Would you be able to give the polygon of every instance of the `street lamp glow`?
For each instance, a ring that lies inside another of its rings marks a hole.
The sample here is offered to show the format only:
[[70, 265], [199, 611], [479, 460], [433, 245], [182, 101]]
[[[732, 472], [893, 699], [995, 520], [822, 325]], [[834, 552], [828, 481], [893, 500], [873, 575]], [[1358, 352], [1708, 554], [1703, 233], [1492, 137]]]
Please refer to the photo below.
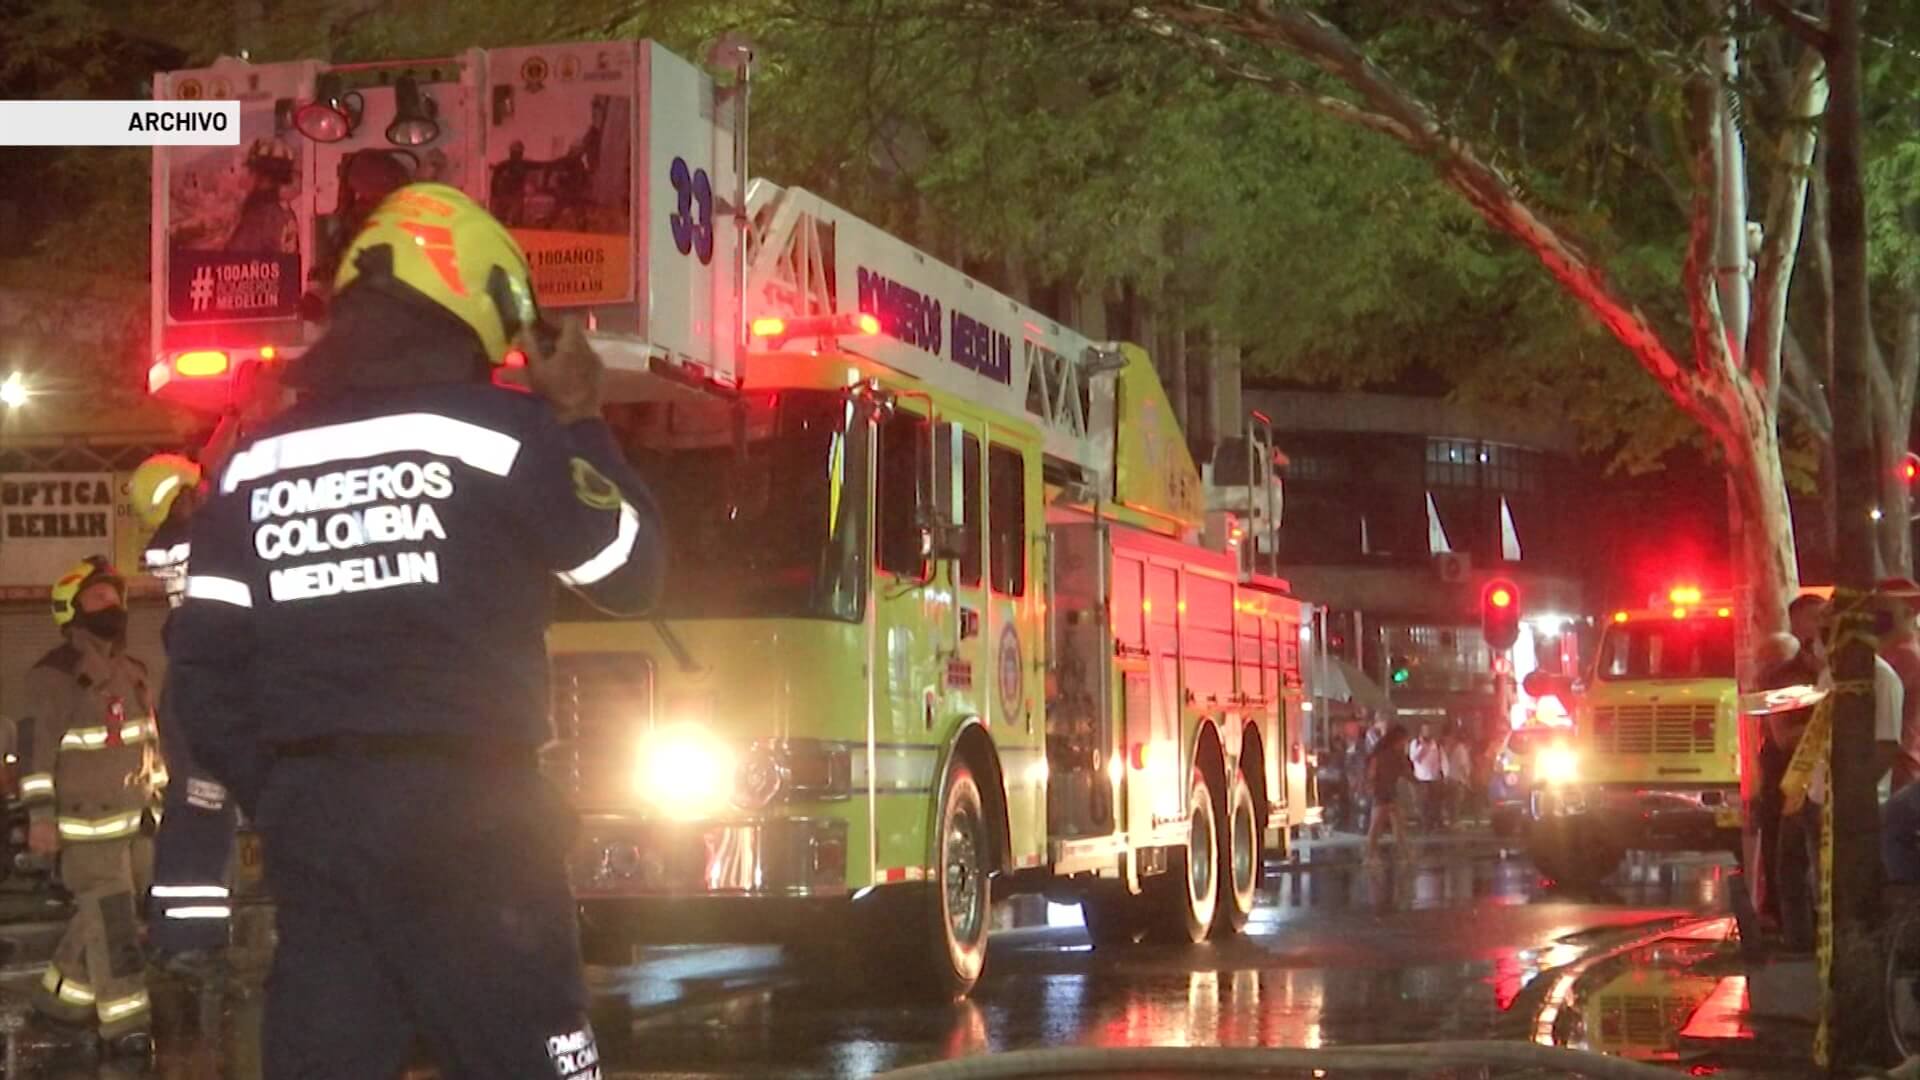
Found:
[[[1880, 508], [1876, 507], [1870, 511], [1870, 518], [1875, 521], [1881, 521], [1884, 515]], [[0, 387], [0, 395], [4, 394], [5, 387]]]
[[10, 408], [16, 408], [25, 404], [29, 397], [29, 393], [18, 371], [8, 374], [4, 381], [0, 381], [0, 404]]

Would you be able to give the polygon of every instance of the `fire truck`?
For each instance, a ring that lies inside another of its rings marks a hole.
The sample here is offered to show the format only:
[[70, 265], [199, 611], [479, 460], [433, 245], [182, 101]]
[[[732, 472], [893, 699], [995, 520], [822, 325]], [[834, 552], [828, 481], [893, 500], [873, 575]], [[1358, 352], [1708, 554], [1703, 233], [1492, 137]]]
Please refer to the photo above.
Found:
[[1565, 736], [1536, 744], [1527, 831], [1529, 852], [1546, 875], [1568, 881], [1596, 881], [1610, 873], [1628, 849], [1726, 851], [1741, 856], [1743, 754], [1753, 753], [1751, 729], [1741, 723], [1735, 675], [1734, 614], [1730, 598], [1707, 596], [1694, 586], [1679, 586], [1642, 608], [1616, 611], [1605, 624], [1583, 682], [1539, 673], [1529, 678], [1529, 694], [1556, 695], [1571, 703], [1574, 725]]
[[330, 258], [380, 181], [431, 176], [481, 198], [528, 250], [543, 306], [584, 320], [609, 369], [608, 421], [660, 504], [672, 542], [670, 583], [648, 619], [611, 619], [563, 596], [550, 637], [555, 737], [543, 764], [583, 814], [573, 873], [589, 954], [619, 956], [639, 939], [834, 942], [941, 996], [964, 995], [981, 975], [992, 900], [1025, 892], [1081, 906], [1095, 942], [1202, 941], [1245, 926], [1265, 869], [1309, 811], [1300, 648], [1309, 613], [1273, 570], [1279, 503], [1271, 430], [1254, 422], [1202, 479], [1147, 354], [1132, 345], [1093, 341], [805, 190], [746, 180], [747, 51], [723, 48], [721, 80], [645, 41], [477, 50], [442, 60], [340, 66], [227, 62], [158, 79], [159, 96], [240, 99], [241, 146], [157, 152], [153, 392], [185, 403], [220, 404], [243, 366], [291, 357], [320, 332]]

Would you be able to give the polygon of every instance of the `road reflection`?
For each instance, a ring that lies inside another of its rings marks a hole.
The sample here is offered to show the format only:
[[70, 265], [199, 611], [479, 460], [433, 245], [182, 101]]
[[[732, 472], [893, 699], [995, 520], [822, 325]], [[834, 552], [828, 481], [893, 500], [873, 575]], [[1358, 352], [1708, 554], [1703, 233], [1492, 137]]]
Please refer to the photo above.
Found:
[[[1027, 899], [1001, 907], [987, 978], [970, 1001], [949, 1005], [914, 1004], [891, 985], [866, 985], [847, 971], [813, 969], [773, 947], [645, 948], [631, 967], [592, 970], [595, 1023], [609, 1077], [676, 1076], [806, 1077], [866, 1075], [921, 1062], [1040, 1046], [1304, 1046], [1489, 1037], [1536, 1038], [1658, 1060], [1677, 1051], [1685, 1027], [1698, 1037], [1738, 1030], [1742, 988], [1699, 968], [1724, 940], [1650, 940], [1630, 955], [1607, 955], [1602, 947], [1723, 904], [1728, 868], [1711, 859], [1633, 860], [1600, 892], [1577, 896], [1549, 887], [1525, 860], [1491, 847], [1433, 851], [1368, 866], [1350, 849], [1313, 852], [1304, 864], [1276, 865], [1245, 935], [1196, 948], [1143, 946], [1094, 950], [1080, 925], [1078, 909]], [[183, 991], [159, 991], [162, 1053], [158, 1073], [141, 1073], [82, 1054], [44, 1061], [35, 1076], [252, 1080], [259, 1076], [259, 981], [242, 980], [208, 1018]]]

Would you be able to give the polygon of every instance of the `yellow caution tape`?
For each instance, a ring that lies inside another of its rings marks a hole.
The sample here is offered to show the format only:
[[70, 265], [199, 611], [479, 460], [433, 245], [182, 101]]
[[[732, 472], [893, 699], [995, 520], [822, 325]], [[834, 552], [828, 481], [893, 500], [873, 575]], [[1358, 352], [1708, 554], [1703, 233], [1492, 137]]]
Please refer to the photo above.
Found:
[[[1825, 764], [1829, 770], [1828, 794], [1822, 803], [1816, 915], [1816, 953], [1821, 992], [1818, 1026], [1813, 1043], [1814, 1060], [1822, 1069], [1830, 1067], [1832, 1046], [1834, 943], [1833, 891], [1834, 879], [1834, 807], [1836, 800], [1831, 778], [1832, 702], [1842, 695], [1874, 695], [1873, 681], [1852, 680], [1836, 684], [1834, 693], [1821, 703], [1788, 770], [1790, 779], [1819, 726], [1819, 744], [1806, 770], [1810, 776], [1813, 763]], [[1871, 592], [1836, 588], [1825, 630], [1826, 655], [1835, 658], [1845, 646], [1859, 644], [1877, 650], [1878, 640], [1872, 632]], [[1798, 801], [1783, 779], [1782, 790], [1794, 806], [1804, 802], [1805, 782], [1801, 780]]]
[[1826, 764], [1830, 756], [1834, 696], [1830, 694], [1817, 705], [1813, 715], [1800, 739], [1780, 784], [1780, 791], [1784, 797], [1783, 814], [1798, 813], [1804, 805], [1809, 787], [1817, 768]]

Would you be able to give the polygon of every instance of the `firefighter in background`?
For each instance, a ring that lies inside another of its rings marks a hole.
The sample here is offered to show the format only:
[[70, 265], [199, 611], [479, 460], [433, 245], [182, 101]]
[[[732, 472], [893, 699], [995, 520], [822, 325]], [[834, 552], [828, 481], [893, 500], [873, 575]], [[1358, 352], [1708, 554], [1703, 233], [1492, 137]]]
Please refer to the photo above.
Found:
[[[285, 372], [302, 399], [237, 447], [194, 519], [187, 600], [170, 622], [171, 697], [197, 760], [225, 785], [261, 831], [279, 935], [265, 1014], [265, 1076], [347, 1080], [398, 1075], [419, 1036], [445, 1073], [469, 1080], [580, 1079], [599, 1075], [565, 863], [576, 819], [538, 770], [537, 748], [550, 739], [545, 636], [555, 579], [613, 611], [643, 611], [659, 585], [664, 547], [656, 508], [599, 417], [601, 366], [576, 322], [555, 340], [540, 331], [527, 260], [509, 233], [468, 197], [442, 184], [410, 184], [385, 200], [343, 257], [328, 333]], [[529, 395], [491, 385], [514, 342], [526, 349]]]
[[58, 855], [58, 877], [75, 898], [75, 912], [33, 997], [34, 1008], [43, 1016], [70, 1025], [97, 1021], [101, 1038], [112, 1050], [141, 1058], [151, 1053], [144, 956], [139, 938], [139, 895], [150, 864], [150, 847], [140, 830], [152, 797], [155, 724], [145, 666], [125, 653], [127, 618], [125, 582], [104, 557], [94, 556], [77, 565], [52, 586], [52, 613], [66, 640], [37, 663], [27, 676], [23, 793], [30, 806], [29, 848], [38, 855]]
[[[159, 747], [168, 776], [159, 828], [154, 839], [154, 872], [148, 907], [150, 944], [160, 965], [176, 973], [203, 978], [213, 974], [216, 954], [228, 944], [231, 907], [228, 867], [235, 840], [236, 812], [224, 787], [194, 764], [179, 723], [170, 714], [168, 696], [163, 692], [160, 701]], [[152, 533], [144, 557], [145, 570], [163, 583], [170, 606], [177, 608], [183, 599], [189, 552], [188, 523], [200, 498], [201, 468], [191, 460], [176, 454], [159, 454], [141, 463], [130, 478], [134, 513]]]

